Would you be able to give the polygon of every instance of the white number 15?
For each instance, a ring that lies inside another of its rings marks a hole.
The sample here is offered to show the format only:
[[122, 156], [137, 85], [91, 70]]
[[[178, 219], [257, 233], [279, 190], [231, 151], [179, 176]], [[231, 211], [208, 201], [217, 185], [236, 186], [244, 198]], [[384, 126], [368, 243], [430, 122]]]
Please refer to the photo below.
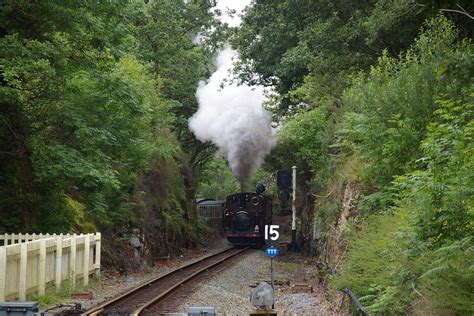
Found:
[[[275, 241], [278, 240], [279, 236], [279, 232], [277, 230], [279, 229], [279, 225], [265, 225], [265, 240], [271, 239], [271, 240]], [[269, 237], [270, 234], [270, 238]]]

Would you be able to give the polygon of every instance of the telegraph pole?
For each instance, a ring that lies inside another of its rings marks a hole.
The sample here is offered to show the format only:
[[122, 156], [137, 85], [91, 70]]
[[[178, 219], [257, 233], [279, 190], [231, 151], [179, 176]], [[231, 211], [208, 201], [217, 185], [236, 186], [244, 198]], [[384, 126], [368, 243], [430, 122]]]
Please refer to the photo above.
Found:
[[300, 250], [296, 240], [296, 171], [297, 167], [293, 165], [292, 170], [292, 185], [293, 189], [292, 200], [292, 229], [291, 242], [288, 246], [288, 251], [299, 252]]

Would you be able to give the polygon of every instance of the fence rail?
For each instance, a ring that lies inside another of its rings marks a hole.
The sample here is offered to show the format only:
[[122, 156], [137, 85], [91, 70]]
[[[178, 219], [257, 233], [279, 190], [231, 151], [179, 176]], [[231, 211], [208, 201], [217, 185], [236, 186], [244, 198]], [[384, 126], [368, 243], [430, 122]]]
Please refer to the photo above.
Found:
[[0, 246], [0, 301], [16, 299], [25, 300], [28, 294], [36, 294], [43, 295], [47, 284], [54, 284], [57, 291], [61, 288], [61, 282], [68, 279], [70, 286], [74, 289], [78, 279], [82, 279], [83, 284], [87, 285], [89, 281], [89, 275], [95, 273], [98, 277], [100, 273], [101, 233], [78, 235], [22, 234], [8, 234], [0, 235], [0, 241], [3, 241], [3, 246]]
[[21, 234], [0, 234], [0, 242], [3, 246], [21, 243], [36, 240], [42, 239], [62, 237], [63, 239], [68, 238], [72, 236], [77, 236], [74, 234], [41, 234], [43, 233], [38, 234], [32, 233], [34, 234], [23, 234], [19, 233]]

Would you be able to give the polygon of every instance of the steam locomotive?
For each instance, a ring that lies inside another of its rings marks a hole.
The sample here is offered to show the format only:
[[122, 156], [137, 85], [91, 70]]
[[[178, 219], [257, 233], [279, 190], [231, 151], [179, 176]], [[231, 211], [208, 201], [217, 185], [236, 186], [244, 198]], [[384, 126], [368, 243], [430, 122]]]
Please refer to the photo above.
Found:
[[265, 189], [262, 185], [258, 185], [256, 193], [248, 192], [242, 192], [227, 196], [225, 202], [223, 209], [223, 229], [224, 235], [231, 244], [238, 245], [261, 245], [265, 243], [264, 234], [265, 225], [270, 225], [272, 221], [272, 199], [261, 194]]

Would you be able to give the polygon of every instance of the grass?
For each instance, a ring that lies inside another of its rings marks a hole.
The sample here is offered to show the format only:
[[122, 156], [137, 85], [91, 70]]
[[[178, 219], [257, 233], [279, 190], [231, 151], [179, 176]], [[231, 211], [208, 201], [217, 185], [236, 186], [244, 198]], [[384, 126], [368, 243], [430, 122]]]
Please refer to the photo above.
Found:
[[293, 262], [281, 262], [279, 268], [280, 268], [287, 271], [294, 271], [300, 269], [300, 264]]
[[69, 281], [63, 281], [60, 289], [57, 293], [54, 285], [47, 286], [46, 290], [44, 295], [32, 295], [27, 298], [30, 300], [37, 301], [41, 309], [53, 306], [63, 302], [67, 299], [69, 299], [73, 293], [82, 291], [96, 287], [96, 279], [90, 278], [88, 286], [83, 286], [82, 283], [76, 283], [76, 287], [73, 291]]

